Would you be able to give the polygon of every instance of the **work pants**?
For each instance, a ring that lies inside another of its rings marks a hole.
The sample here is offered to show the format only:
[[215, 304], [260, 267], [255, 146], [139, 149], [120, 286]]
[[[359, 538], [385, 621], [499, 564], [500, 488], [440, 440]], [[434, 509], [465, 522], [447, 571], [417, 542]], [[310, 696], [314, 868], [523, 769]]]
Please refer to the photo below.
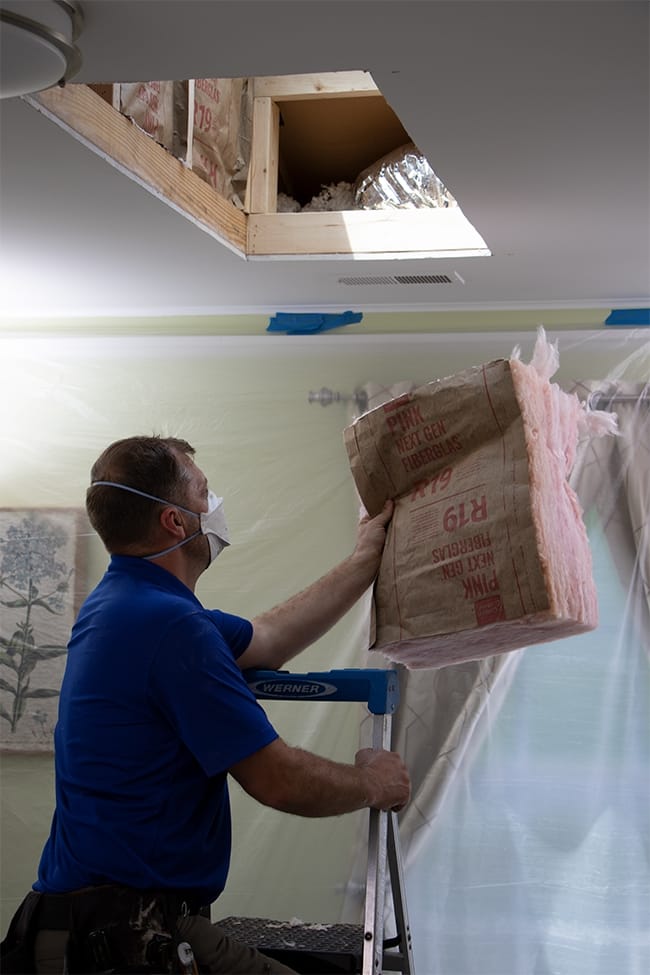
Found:
[[[177, 934], [179, 940], [188, 942], [191, 946], [198, 965], [205, 970], [223, 975], [294, 975], [293, 970], [253, 949], [235, 941], [225, 934], [207, 918], [200, 915], [178, 917]], [[43, 929], [37, 933], [35, 945], [36, 972], [40, 975], [61, 975], [64, 969], [64, 956], [69, 932]]]

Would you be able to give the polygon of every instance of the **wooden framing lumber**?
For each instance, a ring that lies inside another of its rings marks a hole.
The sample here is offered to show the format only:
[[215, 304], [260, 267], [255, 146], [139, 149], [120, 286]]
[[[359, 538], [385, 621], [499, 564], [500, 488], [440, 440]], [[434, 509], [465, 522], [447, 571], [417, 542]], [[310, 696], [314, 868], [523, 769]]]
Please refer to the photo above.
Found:
[[265, 76], [254, 79], [254, 97], [269, 97], [276, 101], [301, 100], [311, 98], [342, 98], [372, 96], [381, 96], [369, 72], [359, 71], [335, 72], [305, 75]]
[[140, 184], [151, 193], [241, 256], [246, 254], [246, 216], [171, 154], [144, 133], [128, 119], [117, 112], [95, 92], [85, 85], [68, 85], [62, 88], [51, 88], [36, 95], [24, 96], [24, 100], [63, 128], [119, 170]]
[[464, 256], [488, 253], [485, 243], [458, 207], [403, 210], [335, 211], [320, 212], [251, 214], [248, 223], [248, 253], [251, 257], [274, 256], [336, 256], [405, 257], [427, 254], [431, 256]]
[[247, 209], [249, 213], [273, 213], [277, 208], [278, 171], [279, 151], [279, 109], [277, 103], [267, 96], [253, 98], [253, 133], [247, 190]]

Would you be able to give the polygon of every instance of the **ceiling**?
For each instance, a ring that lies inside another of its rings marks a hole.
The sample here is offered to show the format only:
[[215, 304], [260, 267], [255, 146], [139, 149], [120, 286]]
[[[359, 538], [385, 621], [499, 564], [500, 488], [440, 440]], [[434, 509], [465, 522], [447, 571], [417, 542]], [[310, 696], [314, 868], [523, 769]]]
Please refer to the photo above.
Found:
[[[235, 314], [354, 309], [362, 311], [644, 307], [650, 304], [650, 104], [649, 5], [645, 0], [454, 0], [447, 2], [396, 0], [233, 0], [82, 0], [85, 21], [79, 44], [84, 62], [74, 81], [86, 83], [366, 70], [492, 251], [492, 257], [399, 261], [284, 260], [248, 261], [235, 255], [18, 98], [0, 102], [0, 259], [4, 316]], [[341, 277], [397, 274], [449, 275], [453, 284], [348, 286], [338, 282]]]

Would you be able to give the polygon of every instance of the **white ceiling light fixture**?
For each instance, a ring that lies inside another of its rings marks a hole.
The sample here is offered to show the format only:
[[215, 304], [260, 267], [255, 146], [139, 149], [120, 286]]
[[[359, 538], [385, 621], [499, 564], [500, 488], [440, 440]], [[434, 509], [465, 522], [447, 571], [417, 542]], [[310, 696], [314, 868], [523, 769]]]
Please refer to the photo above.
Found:
[[81, 65], [81, 54], [75, 43], [81, 31], [84, 18], [79, 3], [73, 0], [0, 0], [0, 98], [7, 98], [37, 92], [68, 81], [77, 73]]

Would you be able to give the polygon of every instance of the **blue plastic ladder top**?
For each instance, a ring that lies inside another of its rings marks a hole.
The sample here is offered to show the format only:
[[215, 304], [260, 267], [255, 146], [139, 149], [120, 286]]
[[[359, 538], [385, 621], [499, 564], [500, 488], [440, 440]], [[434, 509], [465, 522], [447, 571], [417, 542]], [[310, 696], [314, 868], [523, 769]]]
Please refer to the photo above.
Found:
[[296, 674], [286, 671], [262, 670], [250, 670], [243, 673], [250, 688], [258, 699], [271, 700], [298, 700], [353, 701], [366, 702], [372, 714], [394, 714], [399, 704], [399, 687], [397, 671], [391, 670], [358, 668]]

